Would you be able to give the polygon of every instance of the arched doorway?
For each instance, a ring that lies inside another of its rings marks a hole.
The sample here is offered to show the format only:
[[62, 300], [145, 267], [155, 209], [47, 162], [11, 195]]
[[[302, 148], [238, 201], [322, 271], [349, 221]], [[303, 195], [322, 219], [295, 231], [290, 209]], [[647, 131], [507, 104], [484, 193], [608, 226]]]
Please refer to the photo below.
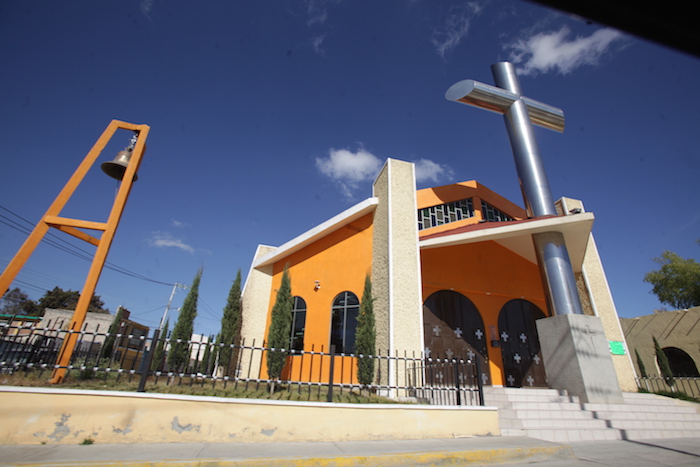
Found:
[[473, 360], [477, 358], [481, 368], [481, 377], [483, 384], [491, 384], [486, 343], [487, 339], [482, 318], [476, 307], [468, 298], [457, 292], [446, 290], [442, 290], [434, 293], [425, 300], [423, 309], [425, 352], [428, 358], [459, 358]]
[[699, 377], [700, 375], [694, 361], [691, 356], [684, 351], [675, 347], [666, 347], [662, 349], [668, 360], [671, 369], [674, 376], [685, 377]]
[[535, 305], [526, 300], [515, 299], [506, 303], [500, 311], [498, 322], [505, 380], [505, 385], [509, 387], [548, 387], [542, 359], [538, 335], [535, 320], [545, 317], [544, 313]]

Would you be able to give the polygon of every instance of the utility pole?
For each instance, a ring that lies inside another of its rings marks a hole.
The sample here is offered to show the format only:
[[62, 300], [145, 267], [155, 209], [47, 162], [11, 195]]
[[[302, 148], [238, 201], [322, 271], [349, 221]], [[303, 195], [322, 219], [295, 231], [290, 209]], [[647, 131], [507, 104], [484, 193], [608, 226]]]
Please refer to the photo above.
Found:
[[160, 322], [158, 329], [161, 333], [165, 324], [170, 307], [175, 294], [178, 288], [185, 290], [189, 289], [189, 286], [185, 284], [181, 284], [176, 282], [173, 286], [173, 288], [164, 312], [164, 314]]

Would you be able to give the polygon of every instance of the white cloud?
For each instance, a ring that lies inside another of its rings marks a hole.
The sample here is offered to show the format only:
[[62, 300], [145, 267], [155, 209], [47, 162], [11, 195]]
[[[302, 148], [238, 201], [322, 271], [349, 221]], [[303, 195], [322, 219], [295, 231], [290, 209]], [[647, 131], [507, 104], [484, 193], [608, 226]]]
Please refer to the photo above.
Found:
[[311, 43], [312, 41], [312, 46], [315, 52], [323, 57], [325, 57], [325, 49], [322, 48], [323, 43], [325, 39], [325, 35], [320, 35], [312, 38]]
[[608, 28], [598, 30], [588, 37], [578, 36], [569, 40], [570, 31], [568, 27], [564, 26], [557, 31], [544, 32], [518, 39], [504, 48], [510, 49], [510, 60], [517, 66], [519, 75], [535, 75], [540, 72], [544, 73], [552, 71], [565, 75], [582, 66], [589, 65], [597, 65], [602, 55], [609, 51], [611, 45], [625, 39], [624, 35], [616, 30]]
[[419, 159], [415, 164], [416, 179], [417, 183], [429, 182], [437, 183], [442, 179], [451, 178], [455, 175], [452, 169], [447, 166], [439, 164], [429, 159]]
[[180, 249], [189, 253], [194, 253], [194, 248], [189, 245], [185, 244], [181, 239], [173, 237], [169, 232], [154, 232], [152, 237], [150, 241], [150, 245], [156, 247], [172, 247]]
[[172, 226], [180, 228], [189, 227], [189, 224], [173, 219], [171, 219], [171, 222]]
[[442, 28], [434, 32], [434, 36], [432, 42], [436, 49], [438, 54], [443, 58], [456, 47], [467, 34], [470, 28], [471, 22], [482, 10], [482, 5], [477, 2], [469, 2], [465, 4], [451, 7]]
[[153, 7], [154, 1], [155, 0], [141, 0], [140, 5], [140, 10], [144, 15], [150, 19], [150, 13]]
[[330, 149], [328, 158], [316, 158], [316, 166], [322, 174], [338, 182], [343, 192], [346, 196], [351, 197], [354, 190], [357, 189], [361, 182], [372, 181], [376, 176], [382, 165], [382, 161], [371, 153], [361, 148], [356, 153], [346, 149]]
[[[316, 167], [320, 172], [338, 183], [342, 192], [346, 197], [350, 198], [361, 183], [374, 181], [383, 164], [382, 160], [361, 147], [355, 152], [345, 149], [330, 149], [328, 158], [316, 158]], [[421, 158], [415, 162], [416, 183], [423, 183], [428, 182], [435, 183], [454, 177], [454, 173], [451, 168], [428, 159]]]
[[305, 0], [308, 18], [307, 25], [310, 26], [317, 24], [324, 25], [328, 18], [328, 6], [339, 2], [339, 0]]

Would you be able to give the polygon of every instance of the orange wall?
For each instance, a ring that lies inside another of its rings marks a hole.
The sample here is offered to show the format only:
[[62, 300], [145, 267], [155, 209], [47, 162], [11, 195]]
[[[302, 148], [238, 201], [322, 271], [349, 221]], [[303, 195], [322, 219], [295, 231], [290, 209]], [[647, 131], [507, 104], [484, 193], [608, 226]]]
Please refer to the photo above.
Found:
[[481, 211], [481, 199], [485, 202], [516, 219], [523, 219], [527, 217], [526, 211], [505, 198], [473, 180], [450, 185], [419, 190], [416, 192], [417, 208], [421, 209], [469, 198], [472, 198], [474, 217], [460, 221], [445, 224], [420, 231], [420, 237], [453, 229], [458, 227], [479, 223], [483, 218]]
[[[433, 249], [421, 250], [421, 257], [423, 284], [423, 300], [425, 301], [431, 294], [440, 290], [453, 290], [463, 295], [472, 301], [481, 314], [485, 328], [484, 332], [489, 335], [489, 325], [498, 329], [498, 316], [502, 307], [511, 299], [522, 298], [532, 302], [547, 314], [547, 307], [539, 270], [536, 264], [530, 262], [493, 241]], [[502, 356], [499, 348], [491, 347], [489, 338], [488, 350], [490, 370], [493, 384], [503, 384]]]
[[[303, 297], [307, 306], [304, 342], [304, 350], [320, 352], [323, 345], [323, 352], [328, 352], [330, 342], [331, 308], [333, 301], [338, 294], [344, 291], [354, 292], [361, 301], [366, 275], [371, 273], [372, 255], [372, 228], [373, 214], [368, 214], [282, 260], [274, 264], [270, 305], [266, 326], [269, 330], [271, 311], [276, 298], [276, 291], [280, 286], [283, 269], [287, 263], [291, 281], [292, 295]], [[295, 358], [292, 373], [295, 379], [300, 370], [301, 359]], [[341, 367], [340, 357], [336, 358], [335, 377], [336, 381]], [[307, 376], [311, 360], [307, 359], [301, 372]], [[345, 369], [343, 379], [347, 383], [349, 376], [349, 370]], [[323, 372], [327, 375], [328, 363], [324, 360]], [[320, 289], [314, 291], [315, 281], [320, 281]], [[319, 368], [314, 361], [315, 367], [313, 373], [316, 374]], [[343, 367], [349, 368], [348, 364], [344, 362]], [[318, 375], [311, 379], [318, 380]]]

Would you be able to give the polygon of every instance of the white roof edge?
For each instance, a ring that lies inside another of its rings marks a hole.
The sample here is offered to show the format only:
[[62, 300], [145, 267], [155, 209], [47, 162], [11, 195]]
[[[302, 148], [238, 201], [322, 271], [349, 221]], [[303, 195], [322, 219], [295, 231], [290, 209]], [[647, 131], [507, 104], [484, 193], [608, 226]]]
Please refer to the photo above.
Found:
[[578, 223], [591, 223], [595, 220], [592, 211], [579, 214], [538, 219], [527, 222], [489, 228], [426, 239], [418, 242], [421, 249], [426, 249], [465, 243], [470, 243], [478, 241], [495, 240], [525, 233], [538, 233], [552, 231], [558, 231], [559, 228]]
[[337, 215], [289, 241], [277, 248], [273, 251], [261, 257], [254, 262], [252, 267], [256, 268], [272, 264], [301, 249], [317, 240], [375, 210], [378, 203], [378, 198], [371, 197], [349, 208]]

